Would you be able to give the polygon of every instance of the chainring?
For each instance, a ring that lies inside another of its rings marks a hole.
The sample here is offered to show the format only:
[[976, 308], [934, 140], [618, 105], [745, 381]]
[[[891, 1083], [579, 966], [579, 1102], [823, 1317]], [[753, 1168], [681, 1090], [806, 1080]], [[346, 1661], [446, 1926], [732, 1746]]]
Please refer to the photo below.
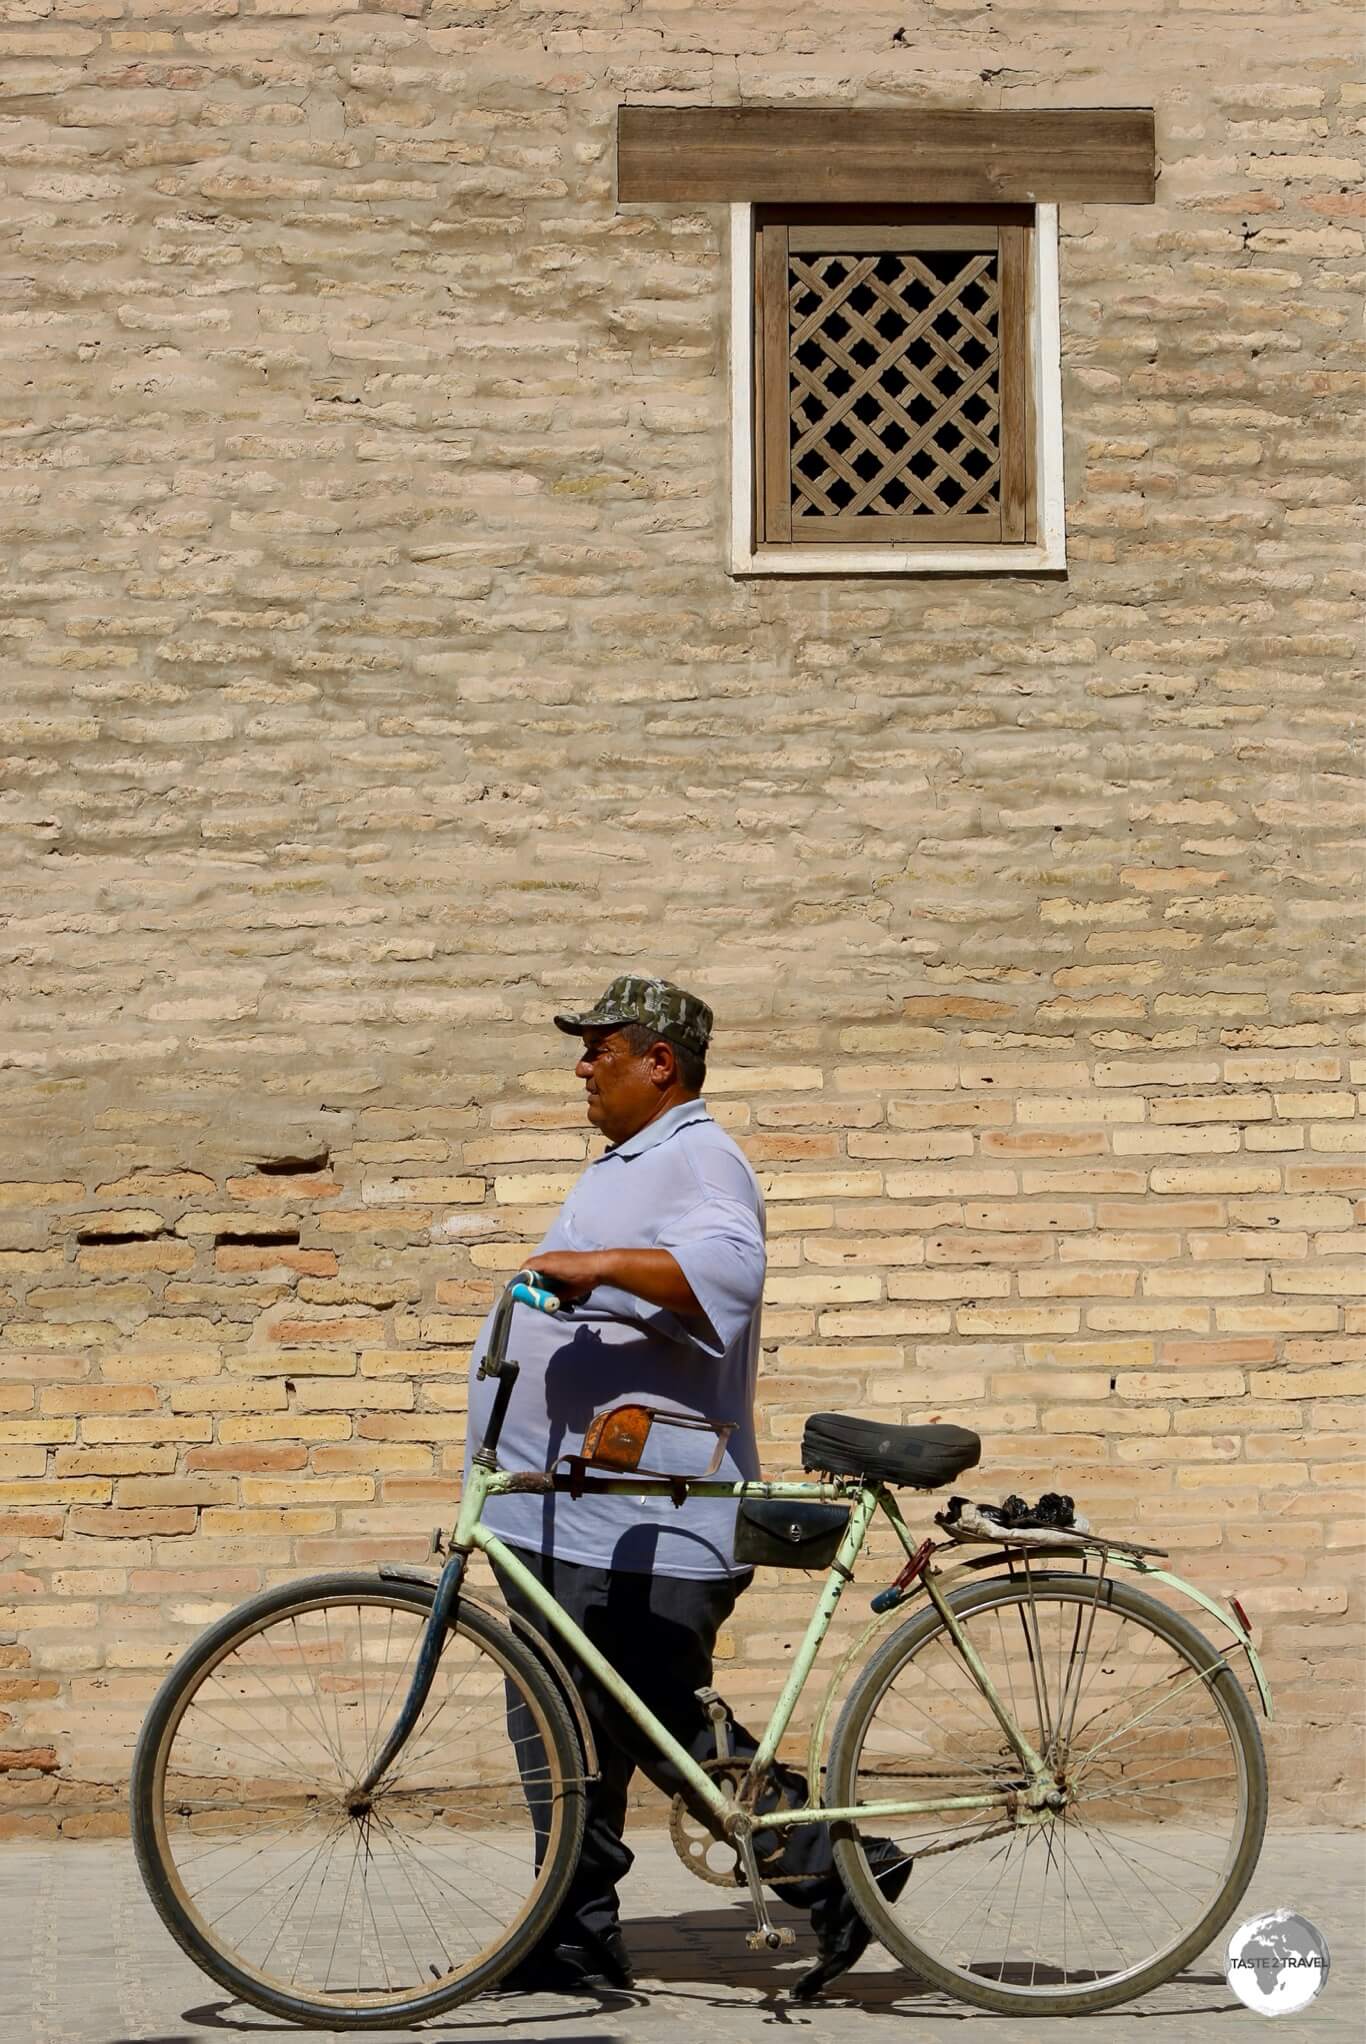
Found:
[[[740, 1888], [746, 1885], [741, 1875], [739, 1854], [735, 1846], [727, 1840], [717, 1838], [692, 1813], [681, 1796], [675, 1796], [671, 1804], [669, 1835], [675, 1851], [685, 1867], [706, 1884], [726, 1888]], [[747, 1772], [747, 1763], [734, 1759], [722, 1761], [716, 1758], [702, 1762], [703, 1770], [734, 1795]], [[713, 1864], [713, 1855], [722, 1855], [729, 1864], [724, 1866]]]

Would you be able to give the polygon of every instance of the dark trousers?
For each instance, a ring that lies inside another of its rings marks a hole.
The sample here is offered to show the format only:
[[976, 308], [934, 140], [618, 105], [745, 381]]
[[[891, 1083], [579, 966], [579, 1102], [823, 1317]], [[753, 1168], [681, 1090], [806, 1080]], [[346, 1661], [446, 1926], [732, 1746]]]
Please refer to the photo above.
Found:
[[[694, 1691], [711, 1683], [715, 1637], [751, 1578], [697, 1580], [602, 1569], [517, 1549], [518, 1555], [684, 1748], [699, 1762], [715, 1756], [715, 1732]], [[585, 1837], [578, 1870], [546, 1943], [591, 1943], [618, 1923], [617, 1886], [634, 1861], [623, 1840], [629, 1787], [637, 1767], [669, 1796], [687, 1791], [683, 1779], [502, 1572], [498, 1574], [507, 1603], [556, 1646], [585, 1705], [596, 1741], [600, 1778], [588, 1791]], [[827, 1826], [808, 1825], [755, 1837], [766, 1873], [802, 1877], [777, 1891], [798, 1906], [819, 1909], [841, 1894]], [[527, 1706], [509, 1697], [508, 1722], [533, 1819], [541, 1831], [535, 1775], [540, 1748]], [[798, 1807], [808, 1799], [806, 1778], [790, 1768], [777, 1766], [757, 1808]], [[745, 1762], [755, 1753], [758, 1741], [731, 1717], [731, 1751]]]

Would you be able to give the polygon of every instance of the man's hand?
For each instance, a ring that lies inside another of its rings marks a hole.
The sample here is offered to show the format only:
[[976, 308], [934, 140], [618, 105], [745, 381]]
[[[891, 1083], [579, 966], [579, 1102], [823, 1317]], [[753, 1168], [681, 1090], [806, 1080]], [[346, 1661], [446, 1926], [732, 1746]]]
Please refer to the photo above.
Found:
[[608, 1249], [588, 1252], [561, 1251], [540, 1253], [534, 1260], [534, 1268], [567, 1305], [581, 1303], [598, 1285], [610, 1285], [681, 1315], [701, 1317], [703, 1310], [675, 1257], [664, 1249]]
[[534, 1270], [565, 1304], [574, 1305], [585, 1299], [596, 1286], [607, 1281], [601, 1267], [601, 1252], [545, 1252], [534, 1259]]

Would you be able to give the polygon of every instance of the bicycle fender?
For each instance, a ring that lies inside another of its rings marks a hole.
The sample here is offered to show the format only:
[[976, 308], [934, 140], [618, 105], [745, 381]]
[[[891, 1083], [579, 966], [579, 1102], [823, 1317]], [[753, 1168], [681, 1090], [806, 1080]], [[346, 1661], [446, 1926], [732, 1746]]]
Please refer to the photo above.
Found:
[[[1264, 1716], [1269, 1721], [1274, 1720], [1274, 1708], [1269, 1683], [1249, 1630], [1245, 1629], [1231, 1609], [1168, 1569], [1156, 1567], [1141, 1557], [1110, 1550], [1106, 1567], [1122, 1568], [1139, 1577], [1161, 1582], [1187, 1597], [1232, 1634], [1237, 1646], [1245, 1653]], [[1010, 1554], [1019, 1557], [1021, 1549], [995, 1549], [973, 1558], [958, 1560], [940, 1572], [941, 1578], [1000, 1567]], [[1076, 1550], [1050, 1547], [1044, 1544], [1027, 1550], [1030, 1560], [1042, 1562], [1076, 1558]]]
[[[593, 1731], [583, 1702], [558, 1651], [524, 1618], [461, 1586], [460, 1601], [473, 1604], [486, 1616], [498, 1623], [509, 1625], [523, 1642], [538, 1654], [573, 1716], [584, 1753], [586, 1779], [597, 1780], [600, 1771]], [[408, 1581], [434, 1593], [438, 1579], [435, 1572], [411, 1564], [379, 1564], [378, 1573], [383, 1578]]]
[[1269, 1684], [1249, 1631], [1244, 1629], [1234, 1613], [1195, 1586], [1168, 1570], [1127, 1564], [1136, 1573], [1164, 1583], [1189, 1598], [1230, 1631], [1246, 1655], [1265, 1717], [1271, 1722], [1274, 1714]]

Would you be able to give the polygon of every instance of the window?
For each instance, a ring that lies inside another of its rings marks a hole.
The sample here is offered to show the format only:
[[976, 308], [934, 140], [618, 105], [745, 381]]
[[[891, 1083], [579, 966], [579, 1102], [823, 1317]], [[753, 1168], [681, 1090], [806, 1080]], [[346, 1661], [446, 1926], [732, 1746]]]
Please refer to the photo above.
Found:
[[733, 573], [1044, 570], [1064, 567], [1055, 207], [846, 207], [737, 205], [732, 208]]
[[1152, 205], [1157, 185], [1156, 130], [1152, 108], [997, 108], [623, 105], [618, 109], [617, 204], [730, 205], [731, 276], [732, 574], [1046, 572], [1065, 568], [1058, 264], [1058, 204]]

